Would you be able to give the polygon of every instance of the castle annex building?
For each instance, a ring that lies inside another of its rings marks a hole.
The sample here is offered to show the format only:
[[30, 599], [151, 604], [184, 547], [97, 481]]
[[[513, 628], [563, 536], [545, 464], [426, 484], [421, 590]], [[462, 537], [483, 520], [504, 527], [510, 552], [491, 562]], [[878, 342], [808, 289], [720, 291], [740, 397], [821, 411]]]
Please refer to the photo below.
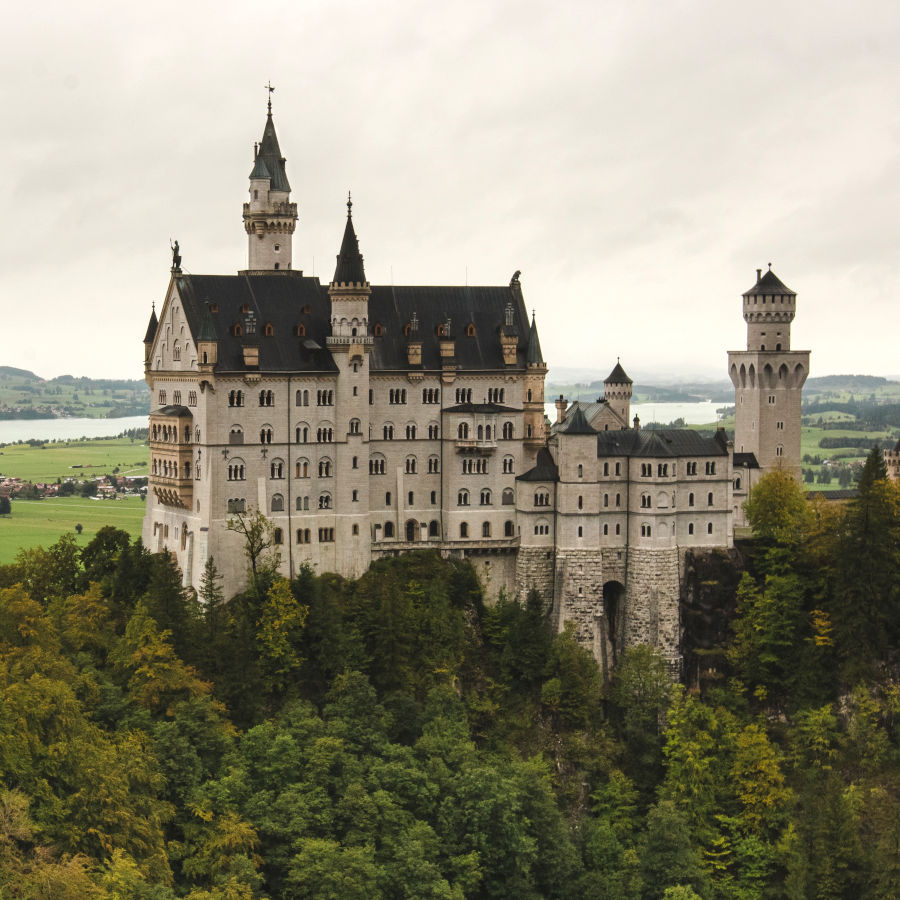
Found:
[[799, 472], [800, 396], [810, 354], [789, 349], [796, 296], [768, 271], [744, 297], [748, 349], [728, 354], [738, 413], [734, 446], [720, 432], [709, 438], [688, 430], [647, 431], [630, 421], [631, 380], [617, 363], [597, 403], [570, 406], [560, 397], [554, 426], [545, 418], [544, 363], [535, 318], [528, 319], [518, 274], [505, 286], [379, 286], [368, 283], [349, 203], [333, 279], [328, 285], [293, 268], [292, 241], [298, 217], [269, 106], [261, 143], [256, 147], [243, 219], [248, 237], [248, 268], [233, 275], [193, 275], [182, 272], [177, 251], [158, 320], [154, 310], [144, 340], [146, 378], [151, 391], [151, 472], [142, 539], [147, 548], [174, 553], [187, 584], [197, 586], [210, 556], [231, 585], [244, 581], [246, 564], [242, 537], [226, 527], [235, 514], [259, 508], [272, 520], [286, 577], [306, 565], [355, 577], [379, 557], [425, 547], [471, 559], [490, 594], [541, 591], [558, 627], [574, 619], [579, 637], [607, 664], [627, 644], [650, 640], [677, 664], [680, 643], [679, 596], [686, 551], [730, 547], [741, 503], [753, 481], [772, 466]]

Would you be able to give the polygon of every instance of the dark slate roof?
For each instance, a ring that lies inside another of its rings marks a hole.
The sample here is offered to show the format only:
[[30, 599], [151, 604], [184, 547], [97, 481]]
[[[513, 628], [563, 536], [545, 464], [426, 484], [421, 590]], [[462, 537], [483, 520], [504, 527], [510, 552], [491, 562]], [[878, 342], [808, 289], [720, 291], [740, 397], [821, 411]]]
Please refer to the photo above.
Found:
[[604, 383], [624, 383], [633, 384], [632, 379], [630, 379], [619, 362], [618, 362], [608, 377], [606, 378]]
[[[191, 330], [195, 336], [202, 332], [207, 303], [214, 304], [218, 311], [209, 313], [209, 319], [218, 344], [218, 361], [216, 369], [220, 371], [244, 371], [243, 346], [251, 341], [259, 346], [259, 370], [273, 372], [336, 372], [337, 368], [325, 346], [325, 336], [330, 333], [330, 299], [317, 278], [304, 277], [298, 272], [286, 271], [264, 275], [215, 276], [203, 275], [182, 275], [176, 277], [176, 283]], [[241, 310], [245, 306], [255, 314], [257, 335], [240, 337], [233, 335], [234, 324], [243, 324], [245, 315]], [[306, 327], [306, 337], [298, 337], [295, 330], [300, 323]], [[274, 336], [265, 336], [266, 324], [273, 325]], [[310, 313], [302, 313], [308, 306]]]
[[504, 413], [521, 412], [521, 410], [494, 403], [464, 403], [445, 408], [443, 411], [450, 413]]
[[589, 424], [580, 406], [576, 406], [574, 412], [569, 414], [557, 429], [557, 433], [562, 433], [570, 435], [592, 435], [597, 434], [596, 430]]
[[764, 295], [785, 295], [796, 296], [796, 293], [789, 288], [769, 269], [757, 282], [752, 288], [745, 292], [743, 296]]
[[536, 459], [536, 466], [519, 476], [517, 476], [517, 480], [529, 482], [555, 482], [559, 480], [558, 468], [554, 462], [551, 453], [545, 448], [541, 448], [538, 452]]
[[259, 178], [271, 179], [271, 174], [268, 169], [263, 158], [258, 154], [255, 163], [250, 175], [250, 179]]
[[153, 412], [154, 415], [161, 415], [179, 418], [192, 417], [192, 412], [188, 407], [181, 405], [167, 405]]
[[691, 429], [672, 429], [652, 430], [639, 430], [603, 431], [597, 434], [599, 457], [614, 456], [665, 458], [695, 456], [726, 456], [728, 452], [722, 441], [716, 437], [706, 437]]
[[[291, 188], [285, 171], [285, 160], [281, 153], [271, 113], [271, 110], [267, 116], [262, 139], [259, 145], [253, 171], [256, 172], [260, 158], [271, 177], [270, 190], [290, 192]], [[266, 177], [264, 176], [254, 176], [252, 172], [250, 177]]]
[[197, 341], [216, 341], [216, 333], [208, 303], [201, 303], [199, 311], [199, 325], [196, 337]]
[[[416, 340], [422, 342], [422, 369], [439, 370], [442, 366], [436, 329], [450, 318], [451, 331], [455, 338], [455, 361], [460, 369], [479, 370], [505, 370], [499, 332], [505, 320], [505, 306], [511, 301], [514, 307], [514, 319], [520, 335], [527, 333], [527, 313], [522, 300], [507, 286], [373, 286], [369, 302], [370, 335], [376, 324], [381, 324], [384, 336], [375, 338], [369, 365], [374, 370], [409, 370], [403, 329], [416, 313], [419, 322]], [[526, 346], [519, 338], [517, 364], [524, 369]], [[475, 335], [469, 338], [465, 332], [469, 322], [475, 326]]]
[[735, 452], [733, 457], [734, 467], [751, 468], [759, 468], [759, 464], [755, 456], [752, 452]]
[[155, 311], [155, 306], [152, 311], [145, 335], [144, 343], [150, 343], [154, 340], [158, 327], [158, 320]]
[[[217, 275], [176, 275], [176, 283], [194, 339], [201, 333], [206, 302], [217, 305], [218, 311], [209, 315], [218, 345], [218, 371], [244, 371], [242, 346], [248, 338], [233, 336], [234, 325], [245, 320], [241, 308], [246, 305], [256, 316], [260, 371], [277, 372], [337, 372], [337, 368], [325, 346], [330, 332], [331, 303], [327, 289], [319, 280], [296, 271], [284, 270], [261, 274]], [[370, 335], [381, 324], [383, 335], [374, 339], [369, 362], [371, 370], [409, 371], [407, 340], [402, 331], [415, 312], [419, 325], [416, 337], [422, 346], [422, 369], [441, 370], [441, 360], [436, 328], [450, 318], [455, 336], [455, 361], [460, 369], [505, 371], [500, 336], [507, 303], [512, 301], [519, 334], [527, 333], [527, 314], [522, 299], [507, 287], [372, 286], [369, 302]], [[526, 346], [520, 337], [517, 354], [518, 368], [525, 369]], [[476, 326], [473, 338], [464, 333], [469, 322]], [[271, 322], [275, 334], [267, 338], [264, 328]], [[305, 326], [305, 337], [295, 336], [298, 324]]]
[[332, 283], [341, 284], [364, 284], [366, 280], [362, 256], [359, 250], [358, 241], [354, 228], [350, 208], [350, 203], [348, 200], [348, 214], [340, 252], [337, 257], [337, 263]]
[[527, 353], [527, 363], [530, 365], [534, 364], [543, 365], [544, 361], [542, 355], [537, 328], [535, 319], [533, 314], [528, 338]]

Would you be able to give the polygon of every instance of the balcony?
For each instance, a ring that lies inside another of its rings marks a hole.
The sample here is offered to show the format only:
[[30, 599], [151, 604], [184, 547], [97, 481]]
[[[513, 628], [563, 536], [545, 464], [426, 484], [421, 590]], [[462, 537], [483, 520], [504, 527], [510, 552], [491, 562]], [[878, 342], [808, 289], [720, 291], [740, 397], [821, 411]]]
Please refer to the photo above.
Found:
[[148, 479], [149, 487], [154, 493], [158, 502], [164, 505], [179, 508], [191, 509], [193, 497], [193, 481], [189, 478], [175, 478], [151, 474]]

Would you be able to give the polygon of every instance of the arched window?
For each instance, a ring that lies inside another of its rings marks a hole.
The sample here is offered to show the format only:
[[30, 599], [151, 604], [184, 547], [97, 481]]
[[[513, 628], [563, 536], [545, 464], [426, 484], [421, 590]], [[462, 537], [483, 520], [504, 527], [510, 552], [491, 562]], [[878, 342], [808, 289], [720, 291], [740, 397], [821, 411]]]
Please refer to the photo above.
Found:
[[469, 506], [469, 494], [468, 490], [462, 490], [458, 492], [458, 506]]
[[460, 538], [467, 539], [469, 535], [468, 532], [468, 522], [461, 522], [459, 528]]
[[374, 326], [374, 333], [373, 331], [375, 337], [379, 337], [383, 336], [384, 332], [384, 328], [380, 322], [376, 322]]
[[271, 322], [266, 323], [264, 332], [265, 336], [274, 336], [274, 328]]
[[515, 533], [514, 528], [515, 528], [513, 520], [506, 520], [504, 524], [504, 537], [514, 537]]
[[229, 434], [229, 445], [238, 445], [243, 444], [244, 440], [242, 428], [238, 425], [233, 425]]
[[465, 422], [461, 422], [458, 427], [458, 439], [468, 439], [469, 431], [469, 425]]
[[272, 440], [272, 434], [273, 434], [271, 426], [264, 426], [260, 431], [260, 444], [271, 444]]
[[492, 497], [490, 489], [485, 489], [481, 491], [480, 498], [480, 504], [483, 506], [492, 505]]
[[234, 336], [239, 337], [243, 335], [243, 329], [241, 323], [235, 323], [232, 331]]
[[414, 424], [408, 424], [406, 427], [406, 440], [412, 440], [416, 439], [417, 430], [417, 426]]
[[332, 464], [331, 460], [327, 458], [322, 458], [318, 464], [318, 474], [320, 478], [328, 478], [332, 476]]
[[295, 478], [309, 478], [309, 460], [302, 458], [295, 462]]
[[309, 440], [309, 426], [304, 423], [296, 426], [295, 435], [296, 443], [307, 443]]
[[275, 479], [281, 479], [284, 477], [283, 472], [284, 464], [281, 459], [275, 459], [270, 464], [270, 478]]
[[408, 456], [405, 461], [405, 470], [406, 474], [416, 474], [417, 468], [417, 462], [415, 456]]
[[707, 504], [709, 506], [713, 506], [713, 494], [714, 493], [710, 492], [708, 493]]
[[477, 427], [477, 440], [481, 441], [484, 440], [484, 432], [483, 427], [480, 423]]
[[505, 488], [502, 493], [502, 497], [501, 501], [502, 505], [514, 505], [514, 493], [513, 489], [509, 488]]
[[689, 522], [688, 527], [688, 534], [693, 536], [694, 532], [694, 524]]
[[359, 419], [354, 418], [350, 420], [349, 427], [350, 434], [358, 435], [360, 432], [361, 424]]
[[284, 500], [282, 494], [276, 494], [272, 496], [271, 507], [271, 512], [282, 512], [284, 509]]
[[428, 474], [435, 474], [439, 472], [439, 457], [435, 456], [430, 456], [428, 459]]
[[694, 493], [689, 493], [688, 498], [688, 506], [692, 508], [695, 504], [695, 498]]
[[431, 520], [429, 523], [429, 527], [428, 532], [430, 538], [435, 538], [439, 537], [440, 532], [440, 528], [438, 520]]
[[482, 523], [482, 538], [491, 538], [491, 524], [488, 520]]
[[383, 426], [383, 439], [387, 441], [388, 440], [393, 440], [394, 436], [394, 426], [389, 423]]
[[384, 538], [394, 538], [394, 522], [389, 521], [384, 524]]
[[474, 337], [476, 334], [476, 329], [474, 323], [470, 322], [466, 328], [466, 337]]
[[707, 533], [711, 535], [712, 533], [713, 535], [713, 524], [714, 523], [710, 522], [707, 525]]
[[318, 508], [322, 510], [332, 509], [332, 499], [330, 493], [325, 492], [320, 494], [318, 500]]
[[369, 475], [381, 475], [385, 474], [386, 468], [386, 462], [384, 456], [377, 454], [370, 458], [369, 463]]

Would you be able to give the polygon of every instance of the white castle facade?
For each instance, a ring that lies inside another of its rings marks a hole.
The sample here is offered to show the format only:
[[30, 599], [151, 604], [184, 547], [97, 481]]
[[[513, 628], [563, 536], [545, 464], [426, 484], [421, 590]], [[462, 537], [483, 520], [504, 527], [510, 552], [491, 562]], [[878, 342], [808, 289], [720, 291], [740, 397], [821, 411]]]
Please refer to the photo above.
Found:
[[680, 642], [679, 599], [686, 553], [730, 548], [748, 489], [761, 473], [776, 467], [800, 473], [800, 392], [809, 369], [809, 352], [789, 350], [796, 296], [769, 271], [744, 295], [748, 350], [728, 353], [737, 406], [736, 441], [686, 430], [642, 430], [630, 421], [631, 380], [617, 363], [596, 404], [557, 402], [557, 423], [545, 421], [544, 364], [535, 319], [529, 321], [517, 272], [508, 286], [376, 286], [367, 281], [348, 201], [344, 233], [333, 279], [328, 286], [292, 268], [292, 238], [298, 218], [270, 110], [250, 175], [250, 197], [242, 210], [248, 239], [248, 268], [233, 275], [185, 275], [176, 254], [159, 317], [153, 311], [144, 342], [145, 375], [151, 391], [151, 471], [142, 538], [149, 550], [173, 552], [187, 584], [197, 586], [210, 556], [232, 590], [244, 583], [247, 565], [242, 537], [226, 526], [237, 513], [260, 509], [271, 521], [286, 577], [305, 565], [355, 578], [377, 558], [423, 547], [472, 560], [489, 595], [540, 590], [557, 628], [574, 619], [578, 635], [605, 664], [629, 643], [652, 642], [677, 664]]

